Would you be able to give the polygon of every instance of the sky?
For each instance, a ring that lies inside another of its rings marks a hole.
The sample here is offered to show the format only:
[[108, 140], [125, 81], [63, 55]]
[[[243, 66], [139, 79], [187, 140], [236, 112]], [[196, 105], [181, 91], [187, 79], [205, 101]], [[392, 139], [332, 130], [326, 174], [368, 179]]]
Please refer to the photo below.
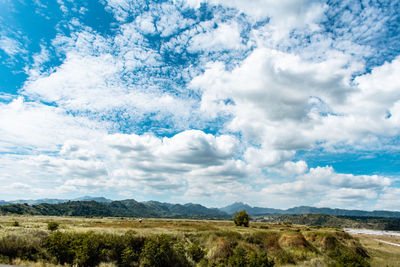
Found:
[[400, 210], [400, 12], [400, 1], [322, 0], [157, 0], [106, 0], [90, 1], [68, 0], [0, 0], [0, 199], [73, 198], [88, 195], [119, 199], [154, 200], [177, 203], [197, 203], [218, 208], [240, 200], [255, 206], [286, 208], [302, 205], [337, 208]]

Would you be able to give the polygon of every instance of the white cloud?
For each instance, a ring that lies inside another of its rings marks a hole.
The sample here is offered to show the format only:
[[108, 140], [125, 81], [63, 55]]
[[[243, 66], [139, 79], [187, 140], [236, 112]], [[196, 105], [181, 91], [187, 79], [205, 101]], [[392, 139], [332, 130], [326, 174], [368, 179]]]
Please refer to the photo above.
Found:
[[200, 51], [211, 52], [224, 50], [243, 49], [244, 47], [240, 34], [240, 30], [239, 26], [236, 22], [232, 22], [229, 24], [219, 24], [217, 28], [208, 30], [206, 32], [196, 35], [190, 40], [190, 44], [187, 50], [193, 52]]
[[69, 10], [68, 9], [66, 6], [64, 1], [62, 0], [57, 0], [57, 2], [60, 6], [60, 10], [64, 13], [68, 13]]
[[330, 191], [315, 205], [321, 207], [328, 207], [326, 206], [334, 207], [338, 207], [347, 209], [351, 208], [362, 209], [366, 209], [371, 210], [372, 207], [369, 203], [377, 198], [379, 194], [375, 190], [367, 189], [340, 188], [340, 189]]
[[[10, 168], [19, 166], [28, 172], [19, 174], [19, 179], [27, 179], [30, 175], [33, 182], [37, 179], [44, 181], [46, 177], [57, 177], [55, 192], [67, 194], [68, 190], [109, 190], [138, 192], [145, 191], [153, 194], [169, 192], [175, 194], [182, 192], [189, 186], [200, 183], [205, 187], [211, 188], [215, 185], [241, 183], [247, 179], [250, 170], [245, 162], [235, 159], [238, 141], [233, 137], [228, 135], [215, 136], [199, 131], [191, 130], [182, 132], [170, 138], [161, 138], [148, 134], [143, 135], [125, 134], [104, 135], [100, 138], [89, 141], [83, 141], [83, 138], [66, 140], [59, 152], [52, 155], [42, 155], [23, 156], [15, 158]], [[40, 191], [40, 185], [31, 184], [32, 190]], [[7, 159], [3, 158], [0, 163]]]
[[[371, 210], [370, 201], [377, 199], [379, 194], [391, 185], [391, 179], [376, 175], [357, 175], [338, 173], [334, 171], [332, 167], [327, 166], [323, 167], [312, 168], [306, 173], [295, 176], [294, 181], [282, 183], [275, 183], [267, 186], [262, 189], [262, 194], [270, 196], [271, 199], [278, 199], [283, 202], [283, 206], [292, 205], [293, 201], [298, 205], [308, 205], [311, 203], [318, 206], [325, 206], [343, 208], [367, 208]], [[275, 200], [274, 204], [278, 204]]]
[[313, 99], [317, 99], [329, 107], [343, 103], [354, 90], [349, 84], [349, 80], [352, 69], [346, 66], [349, 62], [347, 56], [336, 57], [323, 62], [315, 63], [303, 60], [298, 56], [267, 49], [256, 49], [240, 66], [230, 71], [225, 69], [223, 64], [219, 63], [211, 64], [204, 74], [193, 79], [192, 86], [203, 90], [201, 106], [201, 110], [208, 113], [213, 117], [225, 113], [234, 115], [233, 120], [227, 125], [230, 130], [242, 132], [247, 139], [262, 145], [269, 149], [290, 150], [306, 148], [316, 141], [325, 139], [324, 133], [319, 134], [312, 128], [318, 126], [325, 118], [319, 114], [320, 110], [315, 110], [323, 105], [317, 106], [313, 103]]
[[[189, 120], [189, 117], [200, 117], [201, 113], [194, 109], [196, 104], [194, 100], [187, 97], [186, 91], [182, 96], [167, 92], [164, 85], [172, 80], [158, 77], [159, 71], [163, 71], [161, 64], [161, 58], [158, 52], [143, 46], [143, 41], [137, 29], [136, 21], [121, 26], [121, 31], [112, 39], [106, 39], [98, 34], [84, 31], [67, 38], [58, 36], [53, 43], [66, 54], [66, 58], [60, 66], [48, 73], [43, 73], [40, 68], [40, 64], [36, 64], [29, 69], [31, 76], [25, 84], [21, 93], [31, 99], [55, 103], [63, 109], [87, 116], [93, 119], [101, 120], [105, 117], [121, 116], [130, 124], [135, 123], [148, 119], [148, 114], [153, 114], [151, 119], [159, 121], [169, 121], [170, 125], [180, 130], [197, 120]], [[37, 55], [41, 60], [44, 56]], [[115, 47], [118, 53], [113, 52]]]
[[111, 10], [113, 12], [115, 17], [118, 21], [123, 22], [129, 17], [129, 12], [133, 10], [134, 10], [135, 6], [134, 6], [132, 1], [130, 0], [106, 0], [108, 7], [107, 9]]
[[21, 96], [8, 103], [0, 103], [0, 149], [4, 152], [12, 152], [24, 150], [45, 151], [52, 151], [57, 150], [58, 146], [66, 140], [70, 138], [77, 138], [81, 139], [94, 138], [103, 132], [107, 126], [107, 122], [100, 123], [91, 121], [85, 118], [68, 115], [63, 109], [31, 102], [25, 102]]
[[327, 185], [339, 188], [367, 189], [372, 188], [382, 189], [384, 186], [388, 186], [391, 182], [389, 178], [382, 177], [377, 175], [363, 175], [341, 174], [335, 173], [332, 167], [319, 167], [315, 168], [311, 168], [309, 173], [303, 176], [302, 178], [310, 182], [310, 184], [317, 183], [324, 185]]
[[140, 29], [146, 34], [150, 34], [154, 33], [156, 29], [155, 29], [153, 17], [150, 14], [146, 13], [142, 15], [137, 17], [136, 19], [136, 23], [138, 24]]
[[327, 149], [344, 143], [356, 147], [371, 147], [371, 143], [377, 143], [380, 136], [396, 136], [399, 132], [398, 124], [399, 118], [398, 113], [400, 102], [399, 89], [400, 83], [396, 74], [400, 65], [398, 59], [376, 68], [369, 74], [359, 76], [351, 83], [351, 76], [358, 68], [357, 64], [353, 66], [349, 57], [343, 54], [339, 54], [322, 62], [312, 62], [291, 54], [265, 49], [256, 49], [239, 67], [227, 71], [222, 63], [211, 63], [205, 73], [193, 79], [190, 86], [202, 90], [201, 110], [211, 117], [217, 117], [222, 114], [230, 114], [234, 116], [227, 125], [228, 129], [242, 133], [247, 141], [261, 145], [261, 148], [249, 148], [247, 155], [249, 162], [263, 161], [269, 166], [291, 158], [280, 156], [300, 149], [313, 148], [318, 142]]
[[293, 174], [298, 175], [305, 173], [308, 169], [308, 166], [306, 162], [304, 161], [300, 161], [294, 162], [288, 161], [284, 163], [282, 172], [287, 175]]
[[0, 39], [0, 49], [4, 51], [7, 54], [12, 57], [18, 54], [22, 53], [26, 53], [27, 51], [25, 50], [20, 42], [16, 40], [6, 36], [1, 36]]
[[400, 192], [400, 188], [397, 188], [387, 187], [381, 195], [376, 204], [374, 207], [375, 209], [392, 210], [400, 211], [400, 201], [399, 196]]
[[313, 0], [302, 0], [294, 2], [290, 0], [277, 1], [271, 0], [255, 0], [251, 1], [233, 0], [186, 0], [188, 6], [195, 8], [199, 8], [202, 2], [234, 8], [245, 13], [256, 20], [261, 20], [269, 18], [268, 29], [271, 32], [273, 40], [278, 41], [287, 35], [290, 31], [296, 28], [298, 29], [307, 28], [314, 31], [319, 29], [318, 22], [322, 19], [324, 10], [328, 7], [322, 2]]
[[179, 30], [184, 28], [194, 23], [192, 20], [184, 18], [181, 13], [177, 8], [177, 7], [168, 3], [162, 3], [158, 9], [158, 19], [156, 23], [157, 31], [159, 31], [161, 37], [167, 37], [172, 35]]

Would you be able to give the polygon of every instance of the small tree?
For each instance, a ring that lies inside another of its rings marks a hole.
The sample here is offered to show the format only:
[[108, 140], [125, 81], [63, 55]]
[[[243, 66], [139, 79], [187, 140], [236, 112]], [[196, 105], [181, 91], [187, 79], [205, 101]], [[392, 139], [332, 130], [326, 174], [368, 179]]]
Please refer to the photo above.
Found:
[[233, 219], [236, 226], [242, 226], [247, 227], [249, 226], [250, 216], [245, 212], [247, 211], [243, 210], [239, 212], [236, 212], [234, 217]]

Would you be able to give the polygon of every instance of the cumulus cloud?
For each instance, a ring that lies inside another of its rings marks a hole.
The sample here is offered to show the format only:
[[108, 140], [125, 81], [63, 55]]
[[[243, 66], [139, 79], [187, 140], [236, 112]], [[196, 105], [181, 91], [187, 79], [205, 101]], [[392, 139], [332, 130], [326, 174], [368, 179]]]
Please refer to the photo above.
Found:
[[383, 192], [374, 207], [375, 209], [390, 210], [395, 210], [399, 211], [400, 200], [399, 199], [400, 189], [398, 188], [391, 188], [387, 187]]
[[387, 187], [391, 185], [391, 178], [374, 175], [358, 175], [338, 173], [330, 166], [322, 167], [312, 168], [306, 173], [295, 176], [293, 181], [282, 183], [268, 185], [262, 189], [262, 193], [269, 196], [273, 199], [283, 200], [286, 205], [296, 200], [296, 205], [313, 203], [318, 206], [331, 206], [342, 208], [358, 208], [368, 206], [367, 202], [377, 198], [380, 193], [384, 191]]
[[324, 140], [325, 135], [318, 136], [313, 128], [322, 122], [325, 117], [312, 100], [317, 99], [327, 106], [332, 107], [344, 102], [354, 90], [349, 84], [349, 79], [352, 72], [348, 65], [348, 58], [344, 56], [317, 63], [304, 61], [297, 56], [268, 49], [256, 49], [241, 65], [231, 71], [225, 69], [222, 63], [212, 63], [204, 74], [193, 79], [192, 86], [203, 90], [201, 109], [214, 117], [221, 113], [229, 113], [235, 116], [228, 125], [229, 129], [242, 132], [248, 139], [268, 147], [287, 150], [305, 148], [319, 140]]
[[222, 114], [233, 114], [233, 119], [226, 125], [230, 130], [241, 132], [247, 139], [262, 145], [261, 149], [249, 148], [247, 155], [254, 158], [255, 153], [264, 153], [263, 161], [273, 164], [275, 158], [288, 159], [280, 156], [298, 150], [312, 147], [317, 143], [322, 143], [325, 148], [342, 143], [371, 145], [371, 136], [396, 136], [398, 132], [398, 118], [397, 113], [399, 100], [398, 91], [399, 81], [395, 74], [399, 64], [397, 59], [373, 70], [371, 74], [359, 75], [351, 84], [351, 76], [358, 67], [351, 65], [350, 60], [345, 54], [318, 63], [306, 61], [294, 55], [266, 49], [256, 49], [241, 65], [232, 70], [226, 70], [223, 64], [219, 63], [210, 64], [208, 69], [201, 75], [193, 79], [191, 86], [202, 89], [201, 109], [212, 117]]
[[326, 9], [326, 5], [322, 1], [306, 0], [297, 1], [295, 2], [288, 0], [283, 1], [263, 0], [249, 1], [233, 0], [229, 1], [225, 0], [185, 0], [188, 6], [195, 8], [199, 8], [202, 3], [206, 3], [216, 5], [220, 5], [236, 9], [250, 16], [255, 20], [262, 20], [269, 19], [268, 29], [271, 33], [272, 38], [276, 41], [280, 40], [292, 30], [298, 28], [307, 28], [311, 30], [315, 30], [319, 29], [318, 22], [322, 19], [324, 10]]
[[107, 126], [106, 122], [101, 123], [89, 120], [86, 118], [70, 116], [62, 109], [33, 102], [27, 102], [21, 97], [12, 100], [10, 103], [0, 103], [0, 147], [1, 151], [9, 153], [15, 151], [27, 150], [44, 151], [52, 151], [57, 150], [58, 146], [66, 140], [70, 138], [77, 138], [81, 139], [90, 138], [95, 138], [104, 131]]
[[250, 172], [246, 163], [235, 159], [237, 140], [232, 136], [227, 135], [215, 136], [200, 131], [190, 130], [178, 134], [170, 138], [161, 138], [147, 134], [143, 135], [125, 134], [104, 135], [103, 138], [91, 141], [84, 141], [80, 139], [66, 141], [57, 155], [48, 155], [30, 156], [15, 163], [24, 165], [25, 168], [37, 168], [43, 173], [49, 174], [59, 178], [57, 189], [64, 193], [69, 188], [73, 190], [81, 188], [95, 190], [100, 188], [105, 189], [125, 190], [129, 189], [133, 192], [144, 190], [154, 193], [169, 191], [176, 193], [195, 183], [202, 183], [210, 188], [215, 184], [226, 184], [235, 183], [246, 178]]
[[235, 22], [229, 24], [219, 24], [217, 28], [196, 35], [190, 40], [190, 44], [187, 51], [195, 52], [199, 50], [210, 52], [224, 50], [228, 50], [239, 49], [244, 48], [240, 34], [240, 30], [239, 25]]

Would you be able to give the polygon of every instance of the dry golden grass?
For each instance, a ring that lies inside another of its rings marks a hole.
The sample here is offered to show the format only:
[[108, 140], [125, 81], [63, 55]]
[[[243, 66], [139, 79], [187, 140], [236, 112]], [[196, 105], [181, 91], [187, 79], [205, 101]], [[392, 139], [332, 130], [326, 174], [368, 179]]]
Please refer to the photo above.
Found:
[[[299, 266], [326, 266], [331, 260], [326, 256], [328, 251], [340, 247], [347, 247], [354, 248], [360, 246], [359, 241], [348, 234], [337, 228], [323, 228], [294, 225], [275, 224], [256, 222], [252, 222], [250, 227], [234, 227], [233, 222], [229, 221], [176, 219], [143, 219], [142, 224], [136, 218], [94, 218], [72, 217], [30, 216], [0, 216], [0, 238], [10, 233], [26, 235], [40, 231], [49, 233], [47, 226], [48, 222], [58, 222], [60, 232], [84, 232], [91, 231], [99, 233], [109, 233], [122, 235], [129, 231], [133, 231], [138, 235], [145, 236], [157, 234], [166, 234], [175, 236], [187, 244], [196, 243], [205, 248], [209, 259], [226, 258], [232, 251], [232, 244], [239, 245], [249, 251], [265, 250], [272, 258], [276, 259], [277, 266], [292, 266], [290, 262], [295, 262]], [[390, 242], [399, 243], [400, 237], [378, 237], [362, 235], [357, 235], [360, 239], [361, 244], [367, 249], [368, 253], [372, 258], [371, 262], [372, 266], [400, 266], [400, 248], [378, 242], [373, 239], [378, 238]], [[50, 267], [57, 266], [46, 263], [39, 263], [15, 262], [15, 264], [30, 266], [38, 266]], [[103, 267], [115, 265], [109, 263], [103, 263]], [[13, 226], [17, 220], [20, 226]]]
[[389, 242], [398, 243], [399, 237], [381, 236], [367, 235], [361, 234], [353, 235], [358, 237], [361, 243], [367, 250], [371, 259], [371, 267], [396, 267], [400, 266], [400, 248], [392, 245], [377, 241], [376, 239], [381, 239]]

